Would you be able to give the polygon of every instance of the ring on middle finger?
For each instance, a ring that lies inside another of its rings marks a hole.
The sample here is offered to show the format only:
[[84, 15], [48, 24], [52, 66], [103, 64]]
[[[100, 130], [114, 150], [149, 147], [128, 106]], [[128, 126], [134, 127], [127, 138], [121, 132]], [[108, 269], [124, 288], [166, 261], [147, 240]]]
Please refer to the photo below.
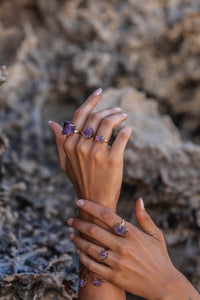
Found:
[[83, 136], [87, 139], [89, 139], [93, 137], [94, 130], [93, 129], [91, 126], [89, 126], [81, 132], [82, 136]]
[[108, 252], [107, 251], [103, 249], [103, 250], [100, 251], [99, 256], [102, 262], [103, 261], [108, 257]]
[[104, 143], [104, 142], [108, 143], [110, 141], [107, 139], [103, 137], [105, 136], [101, 135], [97, 135], [96, 137], [95, 135], [95, 140], [99, 142], [100, 143]]

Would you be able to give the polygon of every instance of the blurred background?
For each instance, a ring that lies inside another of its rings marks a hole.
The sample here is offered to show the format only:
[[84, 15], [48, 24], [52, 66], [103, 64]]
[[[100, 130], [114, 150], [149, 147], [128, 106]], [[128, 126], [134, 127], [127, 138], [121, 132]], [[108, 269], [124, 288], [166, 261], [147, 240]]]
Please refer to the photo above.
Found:
[[[66, 120], [70, 120], [75, 109], [97, 88], [101, 87], [104, 92], [99, 108], [119, 105], [128, 115], [127, 122], [133, 126], [133, 134], [125, 152], [124, 177], [118, 212], [122, 216], [136, 224], [134, 213], [134, 202], [138, 196], [142, 195], [147, 209], [157, 224], [164, 232], [170, 255], [174, 264], [193, 284], [200, 292], [200, 116], [200, 0], [126, 0], [96, 0], [0, 0], [0, 66], [6, 66], [8, 73], [7, 80], [0, 88], [0, 300], [21, 299], [25, 300], [38, 299], [76, 299], [78, 268], [78, 261], [73, 244], [68, 239], [70, 230], [66, 225], [66, 219], [76, 213], [75, 203], [76, 196], [70, 183], [60, 170], [53, 135], [48, 125], [48, 120], [54, 120], [61, 124]], [[127, 300], [142, 299], [132, 295], [127, 295]], [[0, 81], [4, 81], [3, 74]]]

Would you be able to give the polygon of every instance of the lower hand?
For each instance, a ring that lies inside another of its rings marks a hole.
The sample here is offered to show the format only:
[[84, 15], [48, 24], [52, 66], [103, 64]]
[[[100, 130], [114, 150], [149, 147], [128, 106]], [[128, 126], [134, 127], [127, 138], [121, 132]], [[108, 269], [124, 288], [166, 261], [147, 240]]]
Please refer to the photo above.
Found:
[[[107, 226], [108, 230], [93, 223], [76, 218], [68, 220], [68, 224], [82, 233], [88, 238], [95, 240], [97, 243], [91, 242], [80, 236], [73, 234], [71, 236], [72, 241], [78, 248], [80, 261], [91, 271], [98, 274], [110, 282], [133, 294], [149, 299], [189, 299], [175, 297], [170, 298], [170, 286], [177, 283], [183, 277], [174, 267], [169, 257], [162, 231], [156, 226], [144, 208], [141, 197], [136, 203], [135, 210], [137, 219], [143, 231], [128, 222], [124, 222], [128, 230], [123, 237], [118, 236], [112, 233], [114, 227], [117, 223], [121, 223], [121, 218], [108, 209], [101, 206], [90, 201], [84, 200], [77, 201], [77, 205], [85, 212], [101, 221]], [[99, 263], [100, 259], [99, 254], [103, 248], [99, 244], [103, 244], [110, 250], [106, 250], [109, 256], [105, 259], [104, 265]]]

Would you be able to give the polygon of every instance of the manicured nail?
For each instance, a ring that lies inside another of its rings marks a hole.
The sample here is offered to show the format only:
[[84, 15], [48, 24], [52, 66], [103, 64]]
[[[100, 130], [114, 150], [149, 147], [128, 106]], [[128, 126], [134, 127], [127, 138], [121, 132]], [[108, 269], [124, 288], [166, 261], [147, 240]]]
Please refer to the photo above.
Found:
[[78, 207], [82, 207], [84, 204], [85, 203], [84, 200], [78, 200], [76, 203]]
[[102, 92], [102, 89], [100, 88], [96, 90], [93, 92], [94, 97], [95, 96], [99, 96]]
[[78, 249], [75, 251], [79, 254], [80, 254], [80, 250]]
[[70, 239], [73, 240], [75, 235], [73, 232], [71, 235], [70, 233]]
[[144, 203], [142, 198], [140, 198], [140, 205], [142, 210], [144, 210]]
[[115, 109], [116, 111], [120, 111], [123, 110], [119, 107], [116, 107]]
[[50, 126], [52, 122], [53, 123], [54, 122], [50, 120], [48, 122]]
[[67, 224], [71, 226], [73, 222], [73, 218], [71, 218], [67, 220]]
[[127, 117], [127, 114], [126, 113], [122, 113], [123, 116]]

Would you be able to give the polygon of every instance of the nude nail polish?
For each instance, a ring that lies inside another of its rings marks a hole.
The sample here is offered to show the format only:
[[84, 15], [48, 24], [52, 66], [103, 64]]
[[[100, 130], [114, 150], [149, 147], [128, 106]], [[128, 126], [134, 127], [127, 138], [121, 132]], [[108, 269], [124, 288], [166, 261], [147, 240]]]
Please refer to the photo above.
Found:
[[102, 92], [102, 89], [100, 88], [96, 90], [93, 92], [94, 97], [95, 96], [99, 96]]

